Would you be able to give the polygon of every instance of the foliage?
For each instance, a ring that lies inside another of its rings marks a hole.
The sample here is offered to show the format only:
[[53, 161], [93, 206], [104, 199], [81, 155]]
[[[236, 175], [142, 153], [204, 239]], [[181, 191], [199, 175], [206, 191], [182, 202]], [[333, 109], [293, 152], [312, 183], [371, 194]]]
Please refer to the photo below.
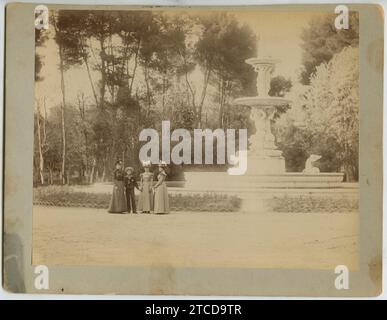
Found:
[[293, 121], [288, 118], [283, 116], [281, 120], [285, 120], [285, 123], [277, 122], [275, 126], [275, 130], [277, 138], [277, 144], [279, 149], [283, 151], [283, 155], [286, 160], [286, 171], [291, 172], [302, 172], [305, 167], [305, 162], [309, 156], [308, 151], [306, 151], [311, 149], [312, 142], [306, 131], [294, 125]]
[[[285, 77], [281, 76], [276, 76], [271, 79], [270, 85], [269, 96], [279, 97], [283, 97], [290, 91], [292, 87], [292, 83], [290, 79], [286, 79]], [[276, 119], [282, 114], [286, 112], [290, 107], [290, 106], [291, 105], [287, 104], [282, 106], [278, 106], [274, 115], [274, 119]]]
[[[43, 187], [34, 188], [33, 197], [33, 203], [36, 205], [61, 206], [70, 207], [86, 207], [106, 209], [108, 208], [111, 195], [107, 193], [91, 193], [78, 191], [74, 191], [71, 187], [63, 186], [49, 186]], [[219, 212], [235, 212], [239, 210], [241, 203], [241, 199], [235, 196], [222, 195], [213, 193], [208, 193], [204, 194], [193, 195], [177, 194], [169, 194], [171, 210], [174, 211], [196, 211]]]
[[330, 62], [322, 64], [316, 68], [316, 73], [312, 75], [310, 85], [297, 88], [293, 93], [293, 104], [291, 109], [276, 122], [275, 129], [279, 147], [284, 151], [284, 155], [287, 160], [287, 167], [295, 171], [301, 171], [306, 160], [310, 154], [318, 154], [322, 156], [317, 165], [324, 172], [345, 172], [347, 181], [358, 180], [358, 142], [359, 119], [358, 115], [359, 109], [359, 62], [358, 49], [349, 47], [344, 49], [339, 53], [334, 55]]
[[269, 206], [273, 212], [300, 213], [315, 213], [352, 212], [356, 212], [359, 206], [357, 198], [333, 197], [309, 196], [299, 196], [291, 197], [286, 196], [282, 197], [275, 197], [269, 200]]
[[359, 28], [358, 13], [350, 12], [349, 30], [337, 30], [334, 26], [334, 21], [337, 15], [331, 14], [316, 17], [310, 20], [309, 26], [303, 30], [301, 37], [303, 53], [302, 62], [304, 69], [301, 74], [301, 85], [293, 86], [291, 90], [292, 107], [284, 114], [279, 114], [274, 124], [274, 130], [278, 145], [286, 160], [287, 171], [302, 171], [306, 160], [313, 152], [323, 156], [316, 164], [322, 172], [332, 172], [345, 171], [347, 180], [358, 180], [358, 109], [359, 105], [358, 92], [359, 63], [358, 58]]
[[214, 99], [218, 105], [218, 121], [217, 126], [222, 128], [231, 126], [228, 120], [230, 111], [231, 99], [241, 95], [251, 93], [253, 82], [254, 84], [255, 73], [250, 66], [245, 63], [246, 59], [252, 57], [255, 53], [255, 34], [245, 25], [239, 25], [237, 21], [233, 16], [222, 13], [199, 18], [202, 25], [202, 36], [197, 43], [196, 48], [196, 52], [197, 58], [201, 67], [207, 70], [209, 77], [210, 83], [218, 89], [214, 95]]
[[349, 46], [356, 47], [359, 43], [359, 20], [358, 13], [352, 11], [349, 15], [349, 29], [336, 29], [335, 24], [336, 14], [325, 15], [317, 17], [311, 20], [308, 27], [304, 29], [302, 35], [301, 34], [303, 52], [302, 61], [304, 69], [301, 75], [301, 82], [306, 85], [310, 83], [310, 76], [316, 72], [316, 67], [325, 62], [329, 62], [335, 53], [339, 53], [344, 48]]
[[[173, 15], [154, 11], [115, 11], [59, 10], [50, 12], [54, 31], [46, 35], [55, 39], [59, 52], [64, 82], [62, 93], [67, 92], [66, 87], [73, 85], [66, 81], [67, 74], [74, 68], [81, 68], [87, 75], [93, 95], [85, 98], [81, 92], [78, 101], [66, 101], [64, 107], [64, 135], [59, 131], [63, 127], [58, 122], [56, 107], [50, 107], [53, 111], [46, 120], [49, 148], [44, 170], [61, 170], [60, 159], [52, 153], [65, 154], [65, 172], [71, 176], [75, 174], [81, 175], [84, 181], [110, 180], [115, 160], [120, 159], [127, 165], [139, 168], [138, 151], [141, 146], [138, 140], [138, 134], [144, 128], [160, 129], [161, 120], [168, 119], [172, 121], [172, 128], [186, 128], [190, 130], [202, 126], [202, 114], [210, 114], [205, 109], [215, 109], [213, 125], [217, 127], [221, 118], [222, 125], [237, 128], [247, 122], [247, 117], [232, 109], [228, 100], [252, 85], [254, 72], [243, 61], [254, 54], [254, 33], [245, 25], [240, 25], [234, 17], [227, 14], [196, 17], [185, 13]], [[204, 82], [201, 88], [193, 84], [198, 76], [203, 76]], [[213, 97], [221, 97], [212, 101], [208, 95], [211, 90]], [[223, 86], [218, 87], [218, 78]], [[61, 142], [66, 138], [66, 146]], [[221, 106], [216, 106], [219, 99]]]
[[359, 54], [357, 48], [346, 48], [334, 57], [328, 64], [323, 64], [318, 67], [316, 73], [311, 79], [311, 84], [309, 89], [306, 94], [305, 106], [306, 114], [306, 125], [313, 139], [313, 147], [311, 151], [323, 155], [327, 154], [333, 157], [334, 161], [339, 167], [344, 169], [348, 180], [356, 179], [358, 174], [358, 145], [359, 139], [358, 135], [359, 129]]
[[290, 91], [292, 87], [292, 83], [290, 79], [287, 79], [282, 76], [276, 76], [271, 79], [269, 94], [269, 96], [282, 97], [284, 97], [286, 93]]
[[[35, 81], [42, 81], [43, 79], [40, 73], [43, 65], [42, 58], [37, 52], [37, 49], [35, 52]], [[35, 28], [35, 44], [36, 48], [42, 47], [47, 39], [47, 35], [44, 31], [44, 29], [39, 29]]]

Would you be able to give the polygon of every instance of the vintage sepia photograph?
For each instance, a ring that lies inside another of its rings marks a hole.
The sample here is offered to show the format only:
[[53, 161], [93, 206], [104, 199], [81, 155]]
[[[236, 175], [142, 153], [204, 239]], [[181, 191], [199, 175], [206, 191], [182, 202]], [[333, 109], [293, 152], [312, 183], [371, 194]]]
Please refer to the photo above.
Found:
[[[3, 287], [7, 293], [47, 294], [58, 298], [64, 295], [124, 295], [147, 300], [155, 296], [170, 300], [173, 296], [208, 297], [375, 297], [382, 293], [383, 243], [383, 72], [384, 54], [383, 11], [380, 5], [353, 4], [225, 6], [177, 6], [81, 5], [14, 3], [6, 6], [4, 129]], [[137, 306], [142, 316], [198, 314], [250, 314], [243, 304], [192, 304], [187, 300], [186, 305], [147, 302]]]
[[34, 110], [32, 263], [36, 265], [59, 266], [89, 266], [290, 269], [332, 270], [341, 265], [352, 271], [358, 271], [359, 254], [359, 17], [357, 12], [276, 11], [214, 8], [210, 10], [160, 9], [90, 10], [49, 9], [47, 18], [39, 20], [35, 33], [35, 103]]

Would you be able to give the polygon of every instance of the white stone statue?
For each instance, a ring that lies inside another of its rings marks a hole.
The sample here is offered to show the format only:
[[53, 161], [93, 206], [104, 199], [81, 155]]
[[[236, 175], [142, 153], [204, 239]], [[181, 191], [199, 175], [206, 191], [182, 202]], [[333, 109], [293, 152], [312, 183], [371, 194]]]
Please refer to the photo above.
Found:
[[318, 167], [314, 167], [312, 163], [320, 159], [323, 156], [317, 155], [312, 154], [306, 161], [305, 164], [305, 168], [303, 171], [303, 173], [312, 174], [318, 174], [320, 171]]

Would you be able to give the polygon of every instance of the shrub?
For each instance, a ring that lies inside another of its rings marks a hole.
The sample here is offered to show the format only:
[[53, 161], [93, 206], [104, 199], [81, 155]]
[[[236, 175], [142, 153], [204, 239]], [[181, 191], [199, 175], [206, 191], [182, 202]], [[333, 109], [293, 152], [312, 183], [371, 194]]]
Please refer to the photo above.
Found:
[[272, 211], [277, 212], [298, 212], [302, 213], [317, 212], [349, 212], [358, 210], [358, 199], [354, 198], [344, 198], [326, 197], [310, 196], [306, 196], [290, 197], [287, 196], [283, 197], [274, 197], [269, 201], [269, 205]]
[[[78, 191], [74, 191], [71, 187], [65, 186], [48, 186], [46, 187], [42, 187], [34, 188], [33, 197], [33, 201], [35, 205], [59, 206], [72, 207], [79, 207], [100, 208], [107, 209], [109, 205], [111, 194], [105, 193], [93, 193]], [[171, 194], [169, 195], [171, 211], [182, 211], [233, 212], [238, 211], [241, 205], [241, 199], [236, 196], [232, 196], [213, 193], [208, 193], [204, 194]]]

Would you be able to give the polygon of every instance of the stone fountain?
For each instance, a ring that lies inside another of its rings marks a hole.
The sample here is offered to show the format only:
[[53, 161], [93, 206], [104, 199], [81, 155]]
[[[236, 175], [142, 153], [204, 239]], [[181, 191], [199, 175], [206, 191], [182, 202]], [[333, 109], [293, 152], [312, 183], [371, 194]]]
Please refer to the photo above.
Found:
[[250, 144], [250, 148], [248, 152], [248, 167], [247, 174], [276, 174], [285, 172], [285, 161], [280, 150], [275, 146], [275, 138], [271, 131], [271, 122], [274, 116], [277, 107], [288, 105], [292, 101], [282, 98], [269, 96], [270, 84], [277, 60], [268, 57], [266, 58], [250, 58], [245, 62], [252, 66], [257, 73], [257, 80], [256, 84], [257, 90], [257, 96], [253, 97], [248, 97], [238, 98], [233, 102], [237, 105], [242, 105], [251, 107], [251, 120], [254, 122], [256, 131], [249, 139]]
[[342, 188], [343, 173], [320, 173], [318, 168], [312, 168], [313, 155], [308, 160], [310, 169], [306, 168], [303, 172], [286, 172], [285, 165], [285, 160], [281, 152], [275, 144], [275, 138], [271, 129], [271, 123], [277, 108], [291, 103], [289, 99], [269, 96], [270, 84], [277, 60], [270, 57], [247, 58], [246, 63], [252, 66], [257, 73], [257, 95], [252, 97], [244, 97], [233, 100], [236, 106], [248, 106], [251, 110], [250, 116], [255, 125], [255, 133], [249, 137], [249, 147], [247, 151], [247, 171], [244, 175], [236, 176], [229, 175], [225, 172], [185, 172], [187, 182], [186, 187], [191, 190], [208, 191], [228, 191], [236, 193], [254, 192], [258, 189], [267, 188], [274, 188], [278, 190], [305, 188], [313, 189], [328, 188]]

